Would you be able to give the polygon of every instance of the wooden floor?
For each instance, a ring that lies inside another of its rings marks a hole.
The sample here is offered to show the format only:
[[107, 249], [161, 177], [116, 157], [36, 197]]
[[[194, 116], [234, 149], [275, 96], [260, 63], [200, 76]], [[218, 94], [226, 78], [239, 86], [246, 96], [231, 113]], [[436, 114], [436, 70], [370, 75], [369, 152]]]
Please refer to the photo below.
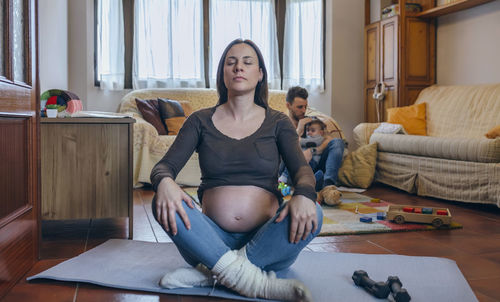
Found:
[[[433, 256], [450, 258], [456, 262], [479, 300], [485, 302], [500, 301], [500, 209], [494, 206], [471, 205], [419, 197], [379, 184], [371, 187], [365, 194], [395, 203], [448, 207], [456, 220], [464, 225], [464, 229], [416, 232], [320, 237], [315, 239], [306, 249], [314, 251], [347, 252], [377, 254], [385, 254], [389, 253], [418, 256]], [[43, 239], [40, 249], [40, 260], [26, 276], [33, 275], [92, 248], [111, 238], [128, 238], [128, 224], [126, 219], [106, 219], [104, 220], [87, 220], [56, 222], [45, 222], [42, 229]], [[143, 302], [156, 301], [216, 301], [220, 299], [157, 294], [113, 289], [79, 283], [70, 283], [47, 281], [26, 282], [24, 278], [0, 301], [139, 301]], [[157, 242], [171, 241], [152, 218], [150, 207], [153, 192], [149, 189], [134, 190], [134, 240]]]

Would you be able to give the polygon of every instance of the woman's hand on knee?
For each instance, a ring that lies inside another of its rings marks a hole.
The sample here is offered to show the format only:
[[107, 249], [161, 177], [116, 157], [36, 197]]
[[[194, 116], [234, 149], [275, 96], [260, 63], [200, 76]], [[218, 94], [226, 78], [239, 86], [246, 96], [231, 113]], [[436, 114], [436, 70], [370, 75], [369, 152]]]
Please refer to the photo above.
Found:
[[191, 197], [182, 190], [175, 182], [172, 178], [163, 178], [157, 188], [156, 203], [157, 220], [165, 229], [168, 232], [175, 236], [177, 233], [176, 214], [177, 212], [188, 230], [191, 227], [190, 222], [182, 203], [185, 202], [190, 208], [194, 208]]
[[290, 217], [290, 226], [289, 241], [292, 243], [298, 243], [301, 239], [305, 240], [310, 233], [315, 232], [318, 226], [316, 207], [316, 203], [302, 195], [294, 195], [291, 199], [285, 206], [276, 220], [276, 222], [281, 222], [289, 213]]

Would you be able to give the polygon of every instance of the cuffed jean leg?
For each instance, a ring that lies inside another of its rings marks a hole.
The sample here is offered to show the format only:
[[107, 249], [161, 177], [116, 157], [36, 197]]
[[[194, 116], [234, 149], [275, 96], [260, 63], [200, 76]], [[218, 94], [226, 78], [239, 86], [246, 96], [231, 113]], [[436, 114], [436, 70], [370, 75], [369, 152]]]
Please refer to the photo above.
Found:
[[[176, 213], [176, 220], [178, 232], [174, 237], [170, 232], [166, 232], [175, 244], [182, 256], [190, 265], [195, 266], [200, 262], [211, 269], [220, 258], [228, 251], [234, 248], [227, 245], [230, 235], [208, 217], [195, 208], [193, 209], [189, 208], [185, 202], [182, 203], [191, 224], [191, 230], [187, 229], [178, 213]], [[156, 195], [152, 203], [152, 208], [155, 219], [158, 221], [156, 209]]]
[[253, 237], [246, 245], [246, 251], [248, 259], [255, 265], [267, 271], [271, 270], [275, 271], [287, 268], [293, 264], [301, 251], [312, 239], [318, 235], [321, 229], [323, 220], [323, 213], [320, 205], [315, 202], [318, 222], [318, 226], [315, 232], [308, 235], [305, 240], [300, 240], [297, 244], [289, 242], [290, 222], [290, 215], [287, 215], [285, 219], [278, 223], [275, 222], [284, 206], [284, 203], [277, 212], [275, 216], [262, 226]]
[[339, 169], [341, 166], [343, 157], [344, 149], [344, 141], [341, 139], [333, 139], [328, 143], [327, 147], [323, 152], [320, 161], [319, 165], [320, 169], [324, 171], [324, 186], [333, 185], [337, 184], [338, 174]]

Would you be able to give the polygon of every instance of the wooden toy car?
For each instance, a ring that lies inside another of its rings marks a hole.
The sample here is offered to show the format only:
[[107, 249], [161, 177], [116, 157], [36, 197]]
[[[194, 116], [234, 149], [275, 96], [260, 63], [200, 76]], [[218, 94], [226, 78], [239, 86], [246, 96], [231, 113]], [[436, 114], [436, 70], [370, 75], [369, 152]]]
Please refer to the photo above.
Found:
[[396, 223], [401, 224], [407, 222], [426, 223], [431, 224], [435, 227], [438, 228], [444, 225], [450, 225], [452, 218], [450, 211], [446, 208], [417, 207], [413, 206], [401, 205], [390, 205], [387, 212], [387, 220], [394, 220]]

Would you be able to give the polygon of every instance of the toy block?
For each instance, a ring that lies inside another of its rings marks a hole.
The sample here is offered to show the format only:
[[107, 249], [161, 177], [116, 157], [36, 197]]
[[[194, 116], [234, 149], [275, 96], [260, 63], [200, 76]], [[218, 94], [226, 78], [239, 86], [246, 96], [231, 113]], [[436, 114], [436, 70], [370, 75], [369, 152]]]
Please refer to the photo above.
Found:
[[433, 212], [433, 208], [423, 208], [422, 211], [423, 214], [432, 214]]
[[385, 212], [378, 212], [377, 215], [377, 220], [383, 220], [387, 217], [386, 216]]
[[380, 203], [381, 202], [379, 198], [373, 198], [369, 201], [372, 203]]
[[373, 222], [372, 221], [372, 218], [370, 217], [360, 217], [360, 222], [369, 223]]
[[414, 211], [414, 213], [420, 213], [421, 215], [422, 211], [422, 208], [415, 208]]
[[446, 215], [444, 216], [448, 215], [448, 212], [445, 210], [437, 210], [436, 213], [438, 215]]
[[403, 210], [404, 212], [413, 213], [414, 209], [413, 207], [404, 207]]

